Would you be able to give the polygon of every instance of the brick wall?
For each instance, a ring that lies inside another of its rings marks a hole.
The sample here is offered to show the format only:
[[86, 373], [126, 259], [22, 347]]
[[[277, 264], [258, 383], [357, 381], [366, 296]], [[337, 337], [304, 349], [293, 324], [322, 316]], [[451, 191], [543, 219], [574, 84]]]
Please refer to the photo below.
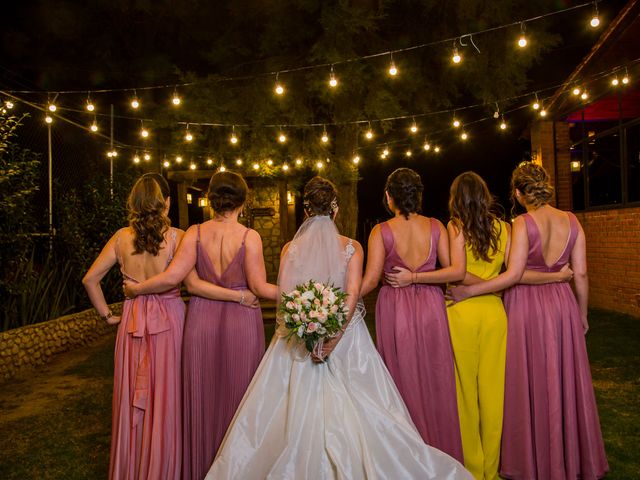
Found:
[[576, 214], [584, 229], [587, 243], [587, 257], [590, 286], [590, 306], [602, 308], [640, 316], [640, 207], [620, 209], [584, 212]]

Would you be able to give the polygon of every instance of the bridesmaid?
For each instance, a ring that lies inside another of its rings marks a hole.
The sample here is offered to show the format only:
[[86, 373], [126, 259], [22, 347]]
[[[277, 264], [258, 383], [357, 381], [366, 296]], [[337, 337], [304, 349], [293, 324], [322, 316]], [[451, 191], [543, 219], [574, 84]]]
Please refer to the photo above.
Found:
[[110, 324], [120, 323], [117, 334], [114, 359], [114, 387], [112, 411], [112, 434], [109, 479], [179, 479], [181, 466], [181, 353], [185, 306], [176, 287], [167, 288], [156, 294], [124, 300], [122, 318], [112, 314], [106, 302], [99, 283], [115, 263], [119, 264], [124, 278], [137, 282], [161, 272], [167, 267], [182, 236], [182, 231], [171, 227], [167, 214], [170, 202], [168, 183], [159, 174], [145, 174], [135, 184], [128, 199], [129, 227], [121, 229], [113, 235], [83, 278], [83, 283], [96, 310]]
[[[462, 462], [463, 458], [456, 398], [453, 355], [442, 289], [437, 284], [461, 280], [464, 276], [464, 264], [458, 260], [455, 268], [449, 266], [449, 249], [447, 231], [438, 220], [420, 215], [423, 186], [419, 175], [411, 169], [399, 168], [387, 178], [384, 200], [386, 207], [395, 216], [391, 220], [375, 226], [369, 237], [367, 263], [361, 293], [362, 297], [376, 287], [383, 273], [392, 273], [395, 267], [402, 266], [411, 271], [411, 284], [402, 288], [393, 288], [385, 282], [379, 293], [376, 306], [376, 324], [378, 349], [406, 404], [417, 429], [426, 443], [443, 451]], [[437, 259], [445, 268], [435, 270]]]
[[[234, 172], [218, 172], [212, 176], [207, 194], [214, 213], [212, 220], [190, 227], [186, 232], [174, 259], [166, 272], [140, 284], [126, 283], [126, 294], [136, 295], [164, 289], [184, 279], [189, 291], [198, 295], [191, 298], [186, 321], [183, 358], [184, 444], [183, 479], [203, 479], [211, 465], [225, 433], [262, 357], [265, 347], [263, 323], [260, 309], [250, 308], [254, 298], [245, 291], [248, 285], [259, 297], [276, 299], [277, 287], [267, 283], [261, 240], [258, 233], [245, 227], [237, 221], [246, 199], [248, 188], [243, 178]], [[193, 284], [198, 277], [208, 283], [207, 288]], [[197, 272], [190, 275], [194, 267]]]
[[[529, 284], [527, 277], [505, 293], [505, 306], [509, 320], [506, 362], [505, 405], [500, 475], [510, 479], [595, 479], [604, 476], [608, 469], [592, 384], [584, 336], [587, 330], [588, 282], [586, 268], [586, 245], [584, 233], [574, 214], [558, 210], [549, 205], [554, 193], [547, 172], [536, 163], [526, 162], [518, 166], [511, 177], [512, 197], [528, 211], [514, 221], [513, 249], [526, 260], [526, 269], [539, 272], [559, 272], [569, 261], [574, 274], [575, 296], [568, 282], [560, 282], [538, 285]], [[504, 288], [499, 276], [492, 280], [467, 287], [457, 287], [452, 294], [456, 300]]]

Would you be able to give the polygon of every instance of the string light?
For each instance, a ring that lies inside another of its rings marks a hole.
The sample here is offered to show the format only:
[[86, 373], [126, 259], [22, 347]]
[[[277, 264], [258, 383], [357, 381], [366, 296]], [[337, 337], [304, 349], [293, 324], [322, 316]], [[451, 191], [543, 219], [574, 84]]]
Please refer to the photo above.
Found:
[[358, 164], [360, 163], [360, 157], [357, 155], [353, 157], [352, 162], [357, 165]]
[[405, 154], [407, 157], [411, 157], [412, 156], [412, 152], [410, 149], [406, 151]]
[[301, 166], [303, 162], [302, 163], [302, 159], [298, 158], [295, 160], [295, 164], [298, 166]]
[[272, 159], [268, 159], [267, 161], [267, 165], [270, 166], [274, 165], [273, 164], [273, 160]]
[[622, 83], [625, 85], [629, 84], [629, 77], [627, 68], [625, 66], [625, 73], [622, 79]]
[[175, 162], [179, 164], [182, 163], [182, 157], [180, 156], [176, 156], [175, 161]]
[[535, 101], [532, 106], [532, 107], [534, 110], [538, 110], [540, 107], [540, 105], [537, 92], [535, 94]]
[[166, 160], [163, 163], [163, 167], [165, 168], [169, 168], [170, 166], [170, 162]]
[[439, 146], [435, 146], [434, 150], [437, 154], [438, 153], [440, 152], [440, 148]]
[[332, 88], [333, 88], [337, 87], [338, 83], [338, 81], [336, 77], [335, 76], [333, 65], [331, 67], [329, 82], [329, 86]]
[[383, 151], [382, 155], [385, 157], [389, 156], [390, 151], [389, 153], [388, 147], [387, 149], [386, 147]]
[[322, 161], [318, 161], [316, 164], [316, 166], [319, 170], [323, 168], [324, 167], [324, 163]]
[[149, 137], [149, 132], [143, 125], [140, 132], [141, 137], [146, 139], [147, 138]]
[[371, 125], [369, 122], [369, 127], [365, 134], [365, 138], [368, 140], [372, 140], [374, 136], [374, 133], [371, 127]]
[[590, 25], [592, 28], [596, 28], [600, 25], [599, 12], [598, 14], [597, 0], [596, 2], [595, 0], [594, 5], [593, 15], [590, 21]]
[[172, 104], [177, 107], [178, 106], [181, 104], [181, 99], [177, 92], [177, 86], [174, 90], [172, 98]]
[[140, 162], [140, 157], [136, 154], [133, 158], [133, 162], [136, 164], [139, 164]]
[[423, 143], [423, 148], [425, 151], [429, 151], [431, 148], [431, 146], [426, 140], [424, 144]]
[[285, 162], [282, 166], [282, 170], [286, 172], [289, 170], [289, 165], [286, 163]]
[[190, 165], [190, 169], [192, 170], [196, 170], [196, 164], [192, 162]]
[[546, 117], [547, 113], [547, 111], [543, 108], [542, 108], [539, 113], [541, 117]]
[[462, 134], [460, 136], [461, 140], [466, 141], [468, 138], [468, 134], [466, 132], [462, 132]]
[[417, 133], [418, 129], [418, 127], [414, 119], [412, 124], [410, 128], [410, 132], [413, 134]]
[[6, 108], [8, 109], [12, 109], [14, 107], [14, 103], [10, 101], [6, 101], [5, 104]]
[[55, 112], [57, 110], [57, 106], [52, 102], [53, 103], [49, 103], [48, 108], [49, 111], [51, 112]]
[[221, 172], [225, 172], [226, 171], [226, 167], [223, 165], [222, 164], [219, 168], [220, 173]]
[[47, 124], [51, 124], [53, 122], [53, 118], [49, 115], [46, 115], [45, 117], [45, 121]]
[[149, 153], [145, 153], [143, 157], [146, 162], [150, 161], [151, 159], [151, 155]]
[[507, 126], [507, 125], [504, 119], [504, 116], [502, 116], [501, 122], [499, 126], [501, 130], [506, 130]]
[[329, 142], [329, 138], [326, 129], [326, 127], [324, 127], [322, 137], [321, 135], [321, 139], [322, 143], [326, 143], [325, 144]]
[[527, 41], [525, 34], [525, 25], [523, 21], [521, 24], [521, 35], [518, 40], [518, 45], [521, 49], [522, 48], [526, 47], [528, 42]]
[[455, 113], [454, 114], [452, 124], [454, 128], [459, 128], [461, 126], [461, 122], [456, 118]]
[[618, 76], [614, 77], [611, 81], [612, 87], [613, 85], [615, 87], [619, 85], [619, 81], [617, 77]]
[[134, 95], [132, 99], [130, 104], [133, 109], [138, 109], [140, 106], [140, 102], [134, 89]]
[[90, 130], [95, 133], [95, 131], [96, 133], [99, 129], [98, 125], [95, 119], [94, 121], [90, 126]]
[[85, 107], [87, 111], [92, 112], [96, 111], [95, 110], [95, 106], [91, 100], [90, 95], [88, 95]]
[[451, 59], [454, 64], [460, 64], [462, 60], [462, 56], [459, 54], [457, 46], [457, 42], [458, 41], [454, 40], [453, 45], [453, 51]]
[[237, 160], [236, 158], [236, 164], [237, 166], [241, 166], [243, 163], [242, 159], [238, 158]]
[[253, 167], [254, 170], [258, 170], [260, 167], [258, 163], [254, 163], [252, 167]]
[[587, 100], [588, 96], [588, 94], [585, 90], [581, 95], [582, 96], [580, 96], [582, 100]]
[[278, 141], [281, 143], [285, 143], [287, 140], [287, 139], [286, 135], [282, 132], [281, 132], [278, 137]]
[[238, 138], [235, 133], [235, 126], [233, 126], [232, 129], [232, 133], [229, 140], [232, 145], [236, 145], [238, 142]]
[[190, 142], [193, 140], [193, 136], [191, 132], [189, 130], [189, 125], [187, 124], [185, 136], [185, 140], [188, 142]]
[[575, 87], [572, 91], [572, 93], [574, 96], [578, 96], [581, 92], [581, 89], [579, 87]]
[[206, 163], [208, 164], [206, 165], [211, 165], [213, 164], [213, 160], [211, 158], [207, 158]]
[[282, 84], [281, 85], [278, 79], [279, 74], [276, 74], [275, 85], [274, 90], [276, 94], [280, 96], [284, 94], [285, 90]]
[[388, 71], [389, 75], [393, 77], [394, 77], [398, 74], [398, 70], [393, 59], [393, 55], [391, 52], [390, 57], [390, 65]]

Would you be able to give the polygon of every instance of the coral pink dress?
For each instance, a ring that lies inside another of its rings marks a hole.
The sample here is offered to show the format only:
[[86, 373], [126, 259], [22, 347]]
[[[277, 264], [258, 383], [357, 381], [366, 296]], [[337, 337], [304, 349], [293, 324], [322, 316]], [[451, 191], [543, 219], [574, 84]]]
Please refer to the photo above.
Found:
[[[463, 463], [463, 455], [457, 404], [453, 353], [443, 292], [439, 286], [424, 284], [414, 284], [397, 289], [387, 285], [381, 286], [376, 305], [376, 328], [378, 349], [406, 404], [413, 420], [425, 443], [439, 449]], [[396, 265], [408, 268], [396, 251], [393, 234], [387, 222], [380, 224], [386, 255], [383, 271], [391, 273]], [[437, 246], [440, 234], [437, 221], [431, 218], [431, 237], [429, 258], [415, 272], [431, 271], [435, 269]]]
[[[184, 419], [183, 480], [202, 480], [207, 473], [238, 406], [261, 360], [265, 350], [264, 330], [261, 310], [247, 307], [234, 302], [219, 301], [192, 296], [189, 305], [185, 328], [183, 357], [184, 405]], [[198, 228], [196, 271], [200, 278], [226, 288], [244, 290], [248, 288], [244, 268], [246, 231], [240, 248], [223, 273], [218, 275], [200, 239], [200, 225]]]
[[[179, 480], [181, 471], [182, 441], [181, 414], [181, 358], [185, 305], [180, 296], [178, 287], [161, 294], [148, 294], [125, 300], [121, 322], [118, 329], [115, 347], [114, 386], [112, 410], [112, 436], [109, 479]], [[171, 252], [167, 261], [167, 267], [176, 249], [176, 230], [171, 228], [170, 239], [167, 247]], [[125, 279], [136, 280], [124, 272], [118, 236], [116, 243], [116, 254]]]
[[[538, 479], [542, 480], [593, 479], [602, 477], [608, 470], [592, 383], [580, 311], [575, 297], [568, 283], [551, 283], [542, 285], [516, 285], [505, 293], [504, 303], [508, 318], [504, 415], [500, 475], [510, 479]], [[568, 262], [579, 231], [577, 219], [569, 212], [570, 232], [564, 252], [553, 265], [547, 267], [542, 252], [539, 230], [533, 218], [525, 213], [529, 242], [527, 269], [548, 272], [558, 271]]]

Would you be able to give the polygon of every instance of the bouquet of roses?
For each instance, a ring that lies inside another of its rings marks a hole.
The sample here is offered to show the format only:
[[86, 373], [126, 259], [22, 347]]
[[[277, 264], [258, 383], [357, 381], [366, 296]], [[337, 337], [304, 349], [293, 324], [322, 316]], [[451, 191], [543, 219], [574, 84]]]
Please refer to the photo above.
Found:
[[279, 310], [279, 314], [289, 332], [287, 338], [296, 337], [305, 344], [307, 350], [312, 353], [317, 344], [321, 346], [324, 340], [336, 336], [340, 331], [347, 317], [348, 309], [346, 302], [347, 294], [338, 288], [311, 280], [305, 283], [296, 286], [294, 290], [288, 293], [283, 292]]

